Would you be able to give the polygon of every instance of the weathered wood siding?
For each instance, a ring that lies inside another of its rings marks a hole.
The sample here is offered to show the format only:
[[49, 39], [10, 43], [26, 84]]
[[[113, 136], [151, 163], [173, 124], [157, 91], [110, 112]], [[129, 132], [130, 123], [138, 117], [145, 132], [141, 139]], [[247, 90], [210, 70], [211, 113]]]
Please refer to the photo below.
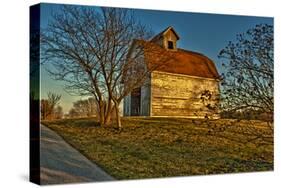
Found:
[[175, 116], [184, 117], [199, 118], [203, 118], [207, 115], [211, 118], [218, 118], [218, 109], [214, 110], [210, 110], [203, 102], [201, 98], [202, 94], [205, 90], [209, 90], [212, 94], [211, 100], [209, 102], [211, 105], [218, 104], [219, 100], [219, 84], [217, 80], [212, 79], [208, 79], [183, 75], [160, 72], [152, 72], [151, 81], [151, 116]]
[[123, 101], [124, 102], [123, 105], [123, 115], [126, 116], [130, 116], [131, 112], [131, 107], [130, 109], [131, 103], [131, 95], [130, 94], [126, 96]]
[[150, 79], [148, 79], [147, 83], [143, 86], [141, 88], [141, 114], [139, 115], [144, 116], [150, 116], [150, 102], [151, 92]]

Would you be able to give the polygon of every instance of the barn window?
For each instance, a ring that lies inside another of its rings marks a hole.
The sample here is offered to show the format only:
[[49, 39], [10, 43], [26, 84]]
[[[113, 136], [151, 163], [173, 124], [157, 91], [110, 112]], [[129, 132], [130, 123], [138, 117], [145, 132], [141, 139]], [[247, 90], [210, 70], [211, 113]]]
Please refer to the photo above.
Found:
[[168, 41], [168, 49], [174, 49], [173, 41]]

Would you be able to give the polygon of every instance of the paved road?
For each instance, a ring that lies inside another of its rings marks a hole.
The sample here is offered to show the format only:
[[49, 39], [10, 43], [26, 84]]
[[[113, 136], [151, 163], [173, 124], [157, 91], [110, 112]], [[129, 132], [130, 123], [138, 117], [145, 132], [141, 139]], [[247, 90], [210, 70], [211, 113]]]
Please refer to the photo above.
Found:
[[68, 183], [89, 182], [93, 182], [114, 180], [114, 178], [109, 175], [105, 172], [99, 167], [90, 161], [75, 149], [64, 141], [59, 135], [45, 126], [41, 124], [41, 154], [40, 152], [41, 159], [40, 163], [41, 169], [41, 184], [51, 184]]

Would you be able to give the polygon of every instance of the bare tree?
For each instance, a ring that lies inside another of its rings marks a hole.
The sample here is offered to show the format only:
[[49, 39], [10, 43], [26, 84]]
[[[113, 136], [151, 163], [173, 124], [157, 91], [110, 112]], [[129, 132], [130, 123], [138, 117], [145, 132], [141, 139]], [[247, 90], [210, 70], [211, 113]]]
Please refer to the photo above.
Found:
[[273, 103], [273, 58], [273, 26], [265, 24], [261, 24], [249, 30], [245, 33], [237, 35], [237, 39], [235, 42], [231, 42], [220, 52], [219, 57], [223, 60], [222, 64], [226, 71], [223, 76], [222, 89], [222, 98], [223, 110], [233, 113], [237, 112], [244, 113], [251, 111], [255, 111], [259, 114], [266, 114], [270, 121], [273, 121], [273, 112], [274, 108]]
[[[151, 32], [144, 26], [135, 19], [132, 12], [126, 9], [110, 8], [106, 8], [94, 9], [89, 7], [85, 8], [69, 6], [65, 6], [58, 14], [55, 14], [47, 29], [41, 34], [42, 50], [42, 58], [44, 62], [48, 62], [53, 66], [48, 70], [54, 78], [58, 80], [63, 80], [66, 85], [66, 90], [71, 93], [77, 94], [83, 96], [93, 96], [98, 105], [98, 111], [100, 124], [104, 125], [108, 123], [110, 118], [110, 114], [115, 110], [117, 118], [117, 125], [121, 128], [121, 122], [119, 112], [119, 105], [123, 98], [135, 88], [143, 84], [149, 75], [149, 72], [154, 68], [147, 69], [143, 62], [144, 54], [144, 44], [139, 40], [132, 51], [132, 41], [135, 39], [147, 39], [151, 36]], [[155, 57], [160, 54], [154, 53]]]
[[56, 105], [58, 104], [61, 98], [61, 95], [56, 94], [54, 93], [48, 92], [48, 98], [46, 99], [42, 99], [41, 102], [41, 117], [43, 120], [47, 119], [51, 119], [53, 117]]

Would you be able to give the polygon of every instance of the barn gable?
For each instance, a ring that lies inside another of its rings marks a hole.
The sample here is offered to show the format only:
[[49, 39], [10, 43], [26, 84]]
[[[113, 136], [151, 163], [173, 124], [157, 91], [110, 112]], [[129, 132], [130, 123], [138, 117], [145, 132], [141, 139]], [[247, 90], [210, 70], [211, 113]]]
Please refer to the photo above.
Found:
[[170, 26], [168, 27], [157, 35], [151, 39], [151, 42], [155, 43], [159, 45], [165, 49], [168, 50], [177, 50], [177, 41], [179, 40], [179, 36], [174, 29]]

